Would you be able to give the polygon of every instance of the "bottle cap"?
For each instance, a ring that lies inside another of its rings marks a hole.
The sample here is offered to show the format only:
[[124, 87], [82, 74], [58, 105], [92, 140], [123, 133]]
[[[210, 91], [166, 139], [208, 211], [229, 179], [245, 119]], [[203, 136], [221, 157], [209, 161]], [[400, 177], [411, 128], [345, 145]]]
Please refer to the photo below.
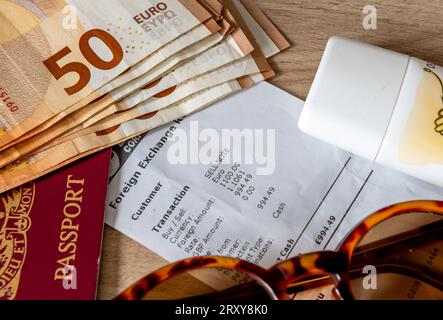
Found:
[[338, 37], [331, 37], [328, 42], [316, 76], [307, 99], [298, 125], [304, 132], [358, 155], [371, 160], [375, 160], [383, 141], [394, 109], [399, 95], [409, 62], [409, 56], [354, 40]]

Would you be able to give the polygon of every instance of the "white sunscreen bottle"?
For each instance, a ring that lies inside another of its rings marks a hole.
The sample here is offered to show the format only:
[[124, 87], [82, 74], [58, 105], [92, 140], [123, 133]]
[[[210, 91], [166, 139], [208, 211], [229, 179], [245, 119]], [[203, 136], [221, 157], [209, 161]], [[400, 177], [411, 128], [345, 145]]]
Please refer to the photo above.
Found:
[[422, 60], [354, 40], [334, 36], [328, 42], [324, 54], [300, 119], [299, 126], [304, 132], [365, 158], [396, 169], [439, 186], [443, 186], [443, 68], [433, 65]]

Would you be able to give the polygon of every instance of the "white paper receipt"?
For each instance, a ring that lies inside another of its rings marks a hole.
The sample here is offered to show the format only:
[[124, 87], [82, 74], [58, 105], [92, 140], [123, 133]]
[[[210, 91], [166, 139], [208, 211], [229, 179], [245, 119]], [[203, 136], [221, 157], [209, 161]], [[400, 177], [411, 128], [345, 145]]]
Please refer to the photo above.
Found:
[[[170, 261], [201, 255], [214, 255], [238, 257], [266, 267], [303, 252], [335, 248], [352, 227], [369, 214], [387, 205], [402, 201], [420, 199], [443, 199], [442, 189], [375, 165], [303, 134], [296, 125], [304, 102], [267, 83], [263, 83], [226, 99], [185, 119], [179, 120], [114, 148], [110, 184], [107, 201], [107, 223]], [[242, 152], [226, 147], [237, 136], [237, 145], [243, 141]]]

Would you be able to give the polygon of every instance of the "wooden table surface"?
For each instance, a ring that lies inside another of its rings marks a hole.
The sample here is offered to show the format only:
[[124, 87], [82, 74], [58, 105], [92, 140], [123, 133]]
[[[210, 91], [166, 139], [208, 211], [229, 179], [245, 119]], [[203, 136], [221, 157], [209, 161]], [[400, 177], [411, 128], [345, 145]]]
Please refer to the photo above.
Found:
[[[380, 46], [430, 61], [443, 67], [443, 0], [411, 1], [392, 0], [388, 1], [352, 1], [310, 0], [306, 1], [286, 0], [255, 0], [258, 5], [287, 37], [292, 44], [291, 48], [271, 60], [272, 65], [277, 74], [270, 82], [300, 98], [305, 99], [307, 95], [328, 38], [333, 35], [337, 35], [360, 39]], [[110, 299], [139, 278], [163, 265], [167, 262], [136, 242], [109, 227], [105, 227], [98, 295], [98, 299]], [[376, 7], [378, 17], [377, 30], [365, 30], [362, 25], [364, 15], [362, 10], [368, 3]]]

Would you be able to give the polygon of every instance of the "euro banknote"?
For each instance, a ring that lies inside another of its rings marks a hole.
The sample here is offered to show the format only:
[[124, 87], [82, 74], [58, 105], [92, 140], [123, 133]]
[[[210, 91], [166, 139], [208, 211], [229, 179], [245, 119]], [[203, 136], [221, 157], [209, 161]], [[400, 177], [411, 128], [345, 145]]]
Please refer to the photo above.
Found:
[[[7, 62], [0, 65], [1, 82], [0, 133], [0, 146], [6, 145], [89, 95], [146, 57], [181, 35], [211, 18], [211, 14], [195, 1], [189, 0], [165, 0], [161, 2], [151, 1], [125, 0], [90, 1], [86, 0], [52, 1], [50, 5], [45, 1], [32, 1], [8, 2], [2, 9], [0, 48], [0, 60]], [[47, 10], [50, 15], [46, 17], [39, 8], [46, 5], [53, 7]], [[17, 10], [13, 20], [8, 12]], [[41, 14], [41, 21], [36, 23]]]
[[[88, 117], [86, 121], [75, 127], [66, 134], [56, 137], [50, 142], [38, 147], [28, 156], [0, 170], [0, 191], [9, 189], [38, 177], [82, 157], [108, 147], [199, 110], [233, 93], [253, 85], [270, 77], [274, 74], [266, 59], [290, 46], [284, 37], [252, 2], [244, 0], [240, 1], [223, 1], [223, 14], [232, 13], [232, 17], [226, 18], [235, 20], [240, 30], [244, 31], [252, 50], [244, 50], [239, 45], [241, 54], [234, 59], [211, 64], [213, 68], [206, 69], [185, 67], [189, 60], [161, 77], [147, 84], [148, 94], [131, 105], [125, 99], [115, 102], [109, 101], [110, 107], [105, 109], [109, 114], [104, 117], [95, 118], [100, 112]], [[159, 86], [165, 77], [169, 81], [163, 86]], [[175, 70], [190, 70], [194, 72], [186, 76], [186, 72]], [[142, 90], [136, 89], [133, 94], [137, 95]], [[227, 37], [217, 45], [225, 44]], [[203, 54], [214, 48], [208, 48]]]
[[[29, 139], [27, 139], [2, 151], [2, 157], [0, 160], [0, 167], [5, 165], [27, 154], [41, 145], [47, 142], [73, 127], [78, 123], [91, 116], [115, 100], [116, 95], [123, 96], [144, 85], [148, 85], [142, 92], [149, 90], [148, 84], [168, 70], [168, 66], [159, 65], [151, 71], [121, 87], [115, 89], [116, 93], [110, 97], [106, 97], [102, 98], [85, 108], [80, 110], [75, 114], [63, 120], [39, 134]], [[204, 51], [188, 62], [164, 76], [172, 83], [179, 83], [198, 75], [245, 56], [254, 49], [242, 32], [240, 31], [229, 36], [221, 42], [210, 48], [213, 43], [208, 43], [205, 47], [198, 49]]]
[[1, 151], [0, 167], [17, 159], [28, 153], [43, 144], [60, 135], [66, 131], [85, 121], [111, 104], [117, 101], [137, 88], [147, 84], [176, 66], [181, 62], [201, 53], [223, 40], [223, 36], [216, 32], [216, 33], [168, 58], [157, 65], [148, 72], [125, 85], [117, 88], [86, 106], [70, 114], [66, 115], [51, 125], [46, 124], [44, 129], [34, 135], [16, 143]]

